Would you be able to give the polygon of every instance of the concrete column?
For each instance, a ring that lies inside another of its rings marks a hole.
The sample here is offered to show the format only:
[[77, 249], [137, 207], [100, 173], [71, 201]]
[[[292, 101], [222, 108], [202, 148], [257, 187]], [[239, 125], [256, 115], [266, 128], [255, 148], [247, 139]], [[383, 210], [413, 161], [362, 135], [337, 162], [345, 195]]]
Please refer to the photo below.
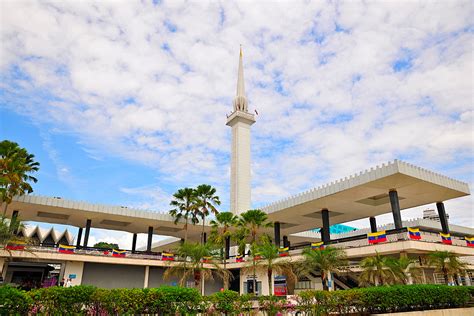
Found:
[[149, 266], [145, 266], [144, 284], [143, 288], [148, 288], [149, 284], [149, 271], [150, 267]]
[[321, 212], [322, 216], [323, 226], [321, 230], [321, 236], [322, 240], [326, 245], [330, 240], [330, 229], [329, 216], [329, 212], [327, 209], [323, 209]]
[[153, 231], [153, 227], [150, 226], [148, 229], [148, 233], [147, 246], [147, 252], [151, 252], [152, 246]]
[[437, 202], [436, 204], [441, 225], [442, 226], [442, 230], [444, 234], [448, 234], [450, 233], [447, 216], [445, 210], [444, 203], [442, 202]]
[[472, 284], [469, 273], [467, 272], [465, 272], [465, 280], [466, 286], [470, 286], [472, 285], [471, 282]]
[[392, 212], [394, 220], [394, 224], [396, 229], [400, 229], [403, 227], [402, 222], [399, 203], [398, 194], [396, 190], [391, 190], [389, 191], [389, 195], [391, 206]]
[[79, 248], [81, 244], [81, 240], [83, 231], [83, 229], [81, 226], [78, 230], [78, 233], [76, 243], [76, 247]]
[[283, 247], [289, 247], [289, 241], [287, 236], [285, 236], [287, 235], [283, 236]]
[[371, 232], [373, 233], [377, 232], [377, 228], [376, 219], [375, 217], [370, 217], [369, 220], [370, 220], [370, 224]]
[[134, 233], [132, 239], [132, 253], [135, 253], [136, 249], [137, 235], [137, 233]]
[[275, 244], [279, 249], [280, 247], [280, 224], [279, 222], [275, 222], [274, 225], [274, 240]]
[[91, 220], [89, 219], [87, 219], [86, 224], [85, 230], [84, 241], [83, 246], [86, 247], [88, 246], [88, 241], [90, 232], [91, 224]]
[[[229, 236], [225, 238], [225, 259], [229, 259], [230, 257], [230, 236]], [[245, 255], [245, 250], [244, 253], [243, 255]]]

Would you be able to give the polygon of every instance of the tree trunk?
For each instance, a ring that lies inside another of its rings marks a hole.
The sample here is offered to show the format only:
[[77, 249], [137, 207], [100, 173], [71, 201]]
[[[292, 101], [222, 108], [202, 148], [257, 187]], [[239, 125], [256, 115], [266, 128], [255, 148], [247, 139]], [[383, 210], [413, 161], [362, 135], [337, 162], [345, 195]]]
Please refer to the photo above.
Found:
[[204, 236], [205, 224], [205, 217], [203, 214], [203, 221], [202, 228], [201, 239], [201, 243], [204, 244], [205, 244]]
[[188, 224], [188, 220], [186, 217], [186, 222], [184, 228], [185, 226], [185, 235], [184, 242], [188, 241], [187, 240]]
[[459, 286], [459, 281], [457, 280], [459, 280], [457, 272], [456, 274], [455, 272], [453, 276], [455, 284]]
[[256, 280], [256, 265], [255, 254], [251, 254], [253, 255], [253, 288], [254, 294], [257, 294], [256, 283], [257, 285]]
[[444, 279], [446, 284], [449, 285], [449, 280], [447, 270], [448, 269], [444, 268], [441, 270], [443, 271]]
[[5, 202], [4, 201], [5, 205], [2, 218], [5, 218], [7, 210], [8, 204], [9, 203]]
[[267, 272], [268, 281], [269, 291], [269, 295], [274, 295], [273, 291], [272, 278], [272, 269], [269, 268]]
[[326, 282], [326, 275], [324, 271], [321, 271], [321, 277], [323, 289], [323, 291], [328, 291], [328, 289], [329, 291], [328, 286]]

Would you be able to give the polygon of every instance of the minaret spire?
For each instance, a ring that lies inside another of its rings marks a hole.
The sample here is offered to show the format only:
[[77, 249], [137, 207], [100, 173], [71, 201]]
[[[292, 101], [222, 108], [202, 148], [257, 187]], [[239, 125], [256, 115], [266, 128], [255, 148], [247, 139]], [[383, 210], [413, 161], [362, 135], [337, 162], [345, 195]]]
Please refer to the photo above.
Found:
[[248, 102], [245, 93], [244, 75], [243, 72], [243, 59], [242, 46], [241, 44], [240, 49], [239, 66], [238, 70], [237, 91], [236, 96], [233, 103], [234, 111], [239, 111], [248, 112]]
[[251, 209], [251, 146], [250, 142], [251, 138], [251, 127], [256, 121], [254, 115], [248, 112], [248, 102], [245, 93], [243, 66], [243, 58], [242, 47], [240, 47], [239, 67], [238, 71], [237, 92], [233, 102], [233, 113], [227, 117], [227, 125], [232, 128], [231, 167], [231, 181], [230, 211], [237, 214]]

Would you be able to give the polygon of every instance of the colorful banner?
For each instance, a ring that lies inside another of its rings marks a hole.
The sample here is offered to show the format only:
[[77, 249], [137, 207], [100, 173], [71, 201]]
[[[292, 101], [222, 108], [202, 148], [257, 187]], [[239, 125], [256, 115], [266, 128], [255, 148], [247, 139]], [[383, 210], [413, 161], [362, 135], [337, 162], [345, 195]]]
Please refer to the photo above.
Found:
[[450, 234], [445, 234], [440, 232], [440, 236], [441, 236], [442, 243], [450, 245], [452, 245], [452, 242]]
[[126, 255], [126, 250], [123, 250], [113, 249], [112, 254], [113, 257], [125, 257]]
[[281, 257], [285, 257], [289, 255], [289, 247], [285, 247], [283, 248], [279, 248], [279, 256]]
[[409, 226], [408, 230], [409, 238], [415, 240], [421, 240], [421, 236], [419, 228], [410, 228]]
[[5, 247], [5, 249], [10, 250], [24, 250], [26, 245], [26, 243], [22, 241], [11, 241], [13, 242], [9, 242]]
[[372, 233], [368, 233], [367, 235], [369, 244], [374, 244], [387, 241], [386, 235], [386, 231], [385, 230], [383, 231]]
[[65, 245], [59, 244], [58, 251], [59, 253], [72, 254], [75, 252], [76, 247], [74, 246]]
[[237, 255], [236, 257], [236, 261], [237, 263], [244, 262], [244, 259], [242, 255]]
[[466, 243], [468, 247], [474, 247], [474, 237], [465, 237]]
[[212, 261], [212, 257], [210, 256], [206, 256], [202, 258], [202, 262], [205, 263], [210, 263]]
[[324, 242], [318, 242], [316, 243], [311, 243], [311, 249], [314, 250], [323, 250], [324, 248]]
[[175, 258], [174, 254], [170, 253], [167, 253], [163, 252], [162, 255], [162, 261], [174, 261], [175, 259]]

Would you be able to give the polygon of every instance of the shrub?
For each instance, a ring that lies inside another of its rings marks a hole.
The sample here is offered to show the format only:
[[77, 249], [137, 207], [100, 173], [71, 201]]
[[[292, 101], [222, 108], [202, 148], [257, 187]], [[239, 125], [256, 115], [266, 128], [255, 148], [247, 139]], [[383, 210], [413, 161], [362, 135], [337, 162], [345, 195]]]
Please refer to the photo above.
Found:
[[63, 314], [76, 314], [89, 309], [92, 303], [92, 296], [97, 288], [90, 286], [75, 286], [73, 287], [52, 287], [33, 290], [28, 293], [34, 302], [34, 311], [40, 313], [57, 314], [59, 310]]
[[209, 297], [210, 301], [213, 305], [213, 310], [220, 313], [224, 313], [226, 315], [231, 315], [236, 312], [236, 308], [235, 304], [239, 299], [240, 296], [238, 292], [233, 291], [229, 290], [224, 290], [226, 291], [218, 292], [213, 294]]
[[30, 308], [33, 301], [27, 294], [25, 291], [6, 285], [0, 287], [0, 315], [6, 315], [27, 314]]

